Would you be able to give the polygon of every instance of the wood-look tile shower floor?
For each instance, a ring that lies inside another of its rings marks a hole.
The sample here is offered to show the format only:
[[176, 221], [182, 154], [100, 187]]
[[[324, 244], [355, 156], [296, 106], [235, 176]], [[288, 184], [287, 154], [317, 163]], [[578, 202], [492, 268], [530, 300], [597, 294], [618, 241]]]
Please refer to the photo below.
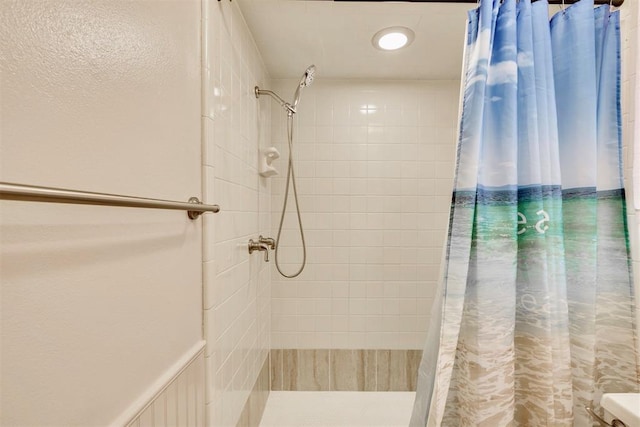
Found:
[[415, 392], [349, 392], [271, 391], [265, 408], [260, 427], [404, 427], [408, 426], [415, 396]]

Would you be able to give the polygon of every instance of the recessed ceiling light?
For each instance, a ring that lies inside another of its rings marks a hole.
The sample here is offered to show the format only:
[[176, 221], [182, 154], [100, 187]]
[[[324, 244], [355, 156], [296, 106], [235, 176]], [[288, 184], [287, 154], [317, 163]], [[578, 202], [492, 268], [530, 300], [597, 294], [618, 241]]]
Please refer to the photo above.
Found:
[[410, 29], [405, 27], [389, 27], [379, 31], [373, 36], [372, 41], [374, 47], [383, 50], [397, 50], [410, 44], [413, 40], [415, 36], [414, 32]]

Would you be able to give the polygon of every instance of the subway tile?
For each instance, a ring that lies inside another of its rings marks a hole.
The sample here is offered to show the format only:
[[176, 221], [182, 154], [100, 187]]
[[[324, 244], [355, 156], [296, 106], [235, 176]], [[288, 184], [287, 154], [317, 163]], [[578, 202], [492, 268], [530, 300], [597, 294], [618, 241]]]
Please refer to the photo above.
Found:
[[331, 340], [332, 346], [333, 348], [337, 348], [344, 349], [349, 348], [350, 344], [349, 337], [350, 339], [349, 333], [343, 332], [333, 332], [331, 335]]
[[331, 284], [331, 290], [332, 302], [340, 301], [340, 299], [344, 299], [348, 298], [349, 292], [349, 282], [345, 280], [338, 281], [334, 280]]
[[331, 347], [332, 336], [331, 332], [317, 331], [316, 330], [313, 343], [314, 347], [319, 347], [325, 349], [327, 349]]
[[349, 332], [349, 339], [347, 348], [356, 348], [354, 349], [363, 348], [367, 348], [367, 338], [368, 334], [365, 332]]
[[317, 347], [316, 342], [316, 335], [314, 331], [306, 332], [303, 331], [296, 334], [297, 338], [298, 350], [311, 350]]
[[337, 314], [332, 314], [331, 319], [331, 331], [338, 333], [347, 331], [349, 327], [349, 318], [348, 314], [345, 309], [345, 312], [341, 312]]
[[333, 264], [333, 267], [331, 269], [331, 278], [333, 282], [341, 282], [349, 280], [349, 276], [350, 264], [348, 264], [348, 261], [341, 261], [341, 264]]
[[363, 312], [367, 309], [363, 307], [362, 314], [356, 313], [352, 313], [349, 317], [349, 332], [360, 332], [362, 333], [367, 332], [367, 319]]

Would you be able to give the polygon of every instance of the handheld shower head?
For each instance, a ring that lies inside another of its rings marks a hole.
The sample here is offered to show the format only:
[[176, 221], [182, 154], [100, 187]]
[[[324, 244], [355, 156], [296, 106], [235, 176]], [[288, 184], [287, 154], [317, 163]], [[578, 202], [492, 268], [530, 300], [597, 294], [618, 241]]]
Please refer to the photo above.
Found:
[[308, 86], [312, 84], [314, 77], [316, 69], [315, 65], [310, 65], [305, 71], [296, 90], [292, 106], [294, 110], [299, 102], [300, 98], [301, 89]]
[[300, 82], [299, 86], [301, 87], [305, 87], [311, 85], [314, 79], [316, 69], [315, 65], [310, 65], [305, 71]]

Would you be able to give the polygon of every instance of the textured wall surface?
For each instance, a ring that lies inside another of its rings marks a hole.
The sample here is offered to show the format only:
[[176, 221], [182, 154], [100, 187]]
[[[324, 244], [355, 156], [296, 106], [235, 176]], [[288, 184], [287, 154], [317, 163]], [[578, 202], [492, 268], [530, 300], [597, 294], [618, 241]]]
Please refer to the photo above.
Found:
[[[1, 349], [0, 424], [16, 426], [103, 426], [122, 416], [188, 349], [201, 340], [201, 242], [202, 220], [190, 221], [185, 212], [126, 208], [8, 202], [0, 202], [0, 267], [2, 343]], [[0, 1], [0, 181], [185, 201], [201, 193], [200, 86], [200, 3], [196, 1], [149, 2], [145, 1], [32, 1]]]

